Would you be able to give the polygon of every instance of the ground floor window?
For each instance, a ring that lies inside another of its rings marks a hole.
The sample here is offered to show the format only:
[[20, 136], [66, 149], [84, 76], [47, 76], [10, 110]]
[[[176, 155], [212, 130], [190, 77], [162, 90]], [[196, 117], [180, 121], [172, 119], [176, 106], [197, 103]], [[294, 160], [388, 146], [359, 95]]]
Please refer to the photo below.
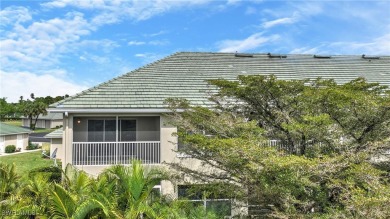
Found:
[[231, 216], [231, 199], [227, 198], [222, 195], [218, 195], [214, 194], [207, 189], [207, 186], [203, 185], [178, 185], [178, 199], [186, 199], [192, 202], [194, 206], [204, 206], [207, 211], [211, 211], [215, 212], [218, 216]]

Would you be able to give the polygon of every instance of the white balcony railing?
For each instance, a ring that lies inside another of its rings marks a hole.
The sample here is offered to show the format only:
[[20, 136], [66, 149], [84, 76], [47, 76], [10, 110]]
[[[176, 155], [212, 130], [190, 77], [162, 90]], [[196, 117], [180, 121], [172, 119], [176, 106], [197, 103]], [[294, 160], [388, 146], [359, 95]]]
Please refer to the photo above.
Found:
[[143, 164], [156, 164], [160, 163], [160, 141], [138, 141], [136, 142], [73, 142], [72, 163], [74, 165], [105, 165], [126, 164], [130, 164], [133, 159], [141, 160]]

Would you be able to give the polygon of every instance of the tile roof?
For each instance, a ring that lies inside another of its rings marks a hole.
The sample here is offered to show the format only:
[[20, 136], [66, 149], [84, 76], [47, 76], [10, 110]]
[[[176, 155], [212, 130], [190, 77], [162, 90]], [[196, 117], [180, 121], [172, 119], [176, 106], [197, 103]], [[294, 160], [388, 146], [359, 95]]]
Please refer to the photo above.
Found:
[[62, 138], [63, 132], [63, 128], [58, 128], [60, 129], [56, 129], [56, 130], [45, 135], [44, 138]]
[[5, 135], [20, 134], [25, 133], [29, 133], [32, 132], [28, 129], [16, 126], [11, 125], [1, 122], [0, 123], [0, 134], [1, 136]]
[[[63, 114], [61, 113], [54, 113], [48, 112], [47, 115], [40, 114], [38, 118], [38, 119], [45, 120], [62, 120], [63, 118]], [[24, 116], [20, 118], [28, 119], [29, 118]]]
[[379, 82], [384, 85], [390, 86], [390, 56], [374, 57], [351, 55], [339, 55], [330, 57], [307, 55], [289, 55], [283, 56], [263, 54], [252, 54], [237, 56], [233, 53], [179, 52], [101, 84], [50, 106], [63, 109], [156, 109], [166, 107], [163, 103], [166, 98], [173, 97], [179, 97], [186, 98], [194, 104], [206, 106], [212, 104], [207, 99], [207, 92], [211, 90], [215, 92], [215, 88], [209, 86], [205, 80], [221, 78], [235, 80], [238, 75], [266, 75], [275, 74], [277, 78], [286, 80], [293, 79], [313, 79], [320, 77], [327, 79], [333, 78], [338, 83], [344, 83], [359, 77], [364, 77], [370, 82]]

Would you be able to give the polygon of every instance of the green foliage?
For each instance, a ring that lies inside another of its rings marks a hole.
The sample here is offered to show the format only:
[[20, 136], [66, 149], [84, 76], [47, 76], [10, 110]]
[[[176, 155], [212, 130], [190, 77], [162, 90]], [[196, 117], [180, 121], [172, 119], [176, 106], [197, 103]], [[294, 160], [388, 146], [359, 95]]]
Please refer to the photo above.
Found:
[[48, 106], [42, 99], [38, 98], [33, 100], [26, 99], [28, 100], [20, 100], [18, 106], [23, 115], [29, 118], [30, 122], [30, 127], [33, 131], [35, 128], [35, 126], [38, 118], [40, 114], [46, 115], [47, 114], [46, 109]]
[[30, 120], [30, 129], [35, 130], [36, 123], [40, 114], [45, 115], [47, 114], [46, 108], [51, 104], [61, 100], [65, 98], [66, 97], [58, 96], [54, 98], [49, 96], [45, 97], [35, 97], [34, 93], [31, 93], [30, 98], [31, 96], [31, 101], [30, 99], [24, 100], [22, 95], [17, 106], [17, 110], [20, 112]]
[[14, 153], [16, 150], [16, 146], [14, 145], [9, 145], [5, 147], [5, 153]]
[[[367, 83], [365, 79], [359, 78], [343, 85], [338, 85], [332, 80], [298, 80], [288, 81], [278, 80], [273, 76], [239, 76], [238, 81], [214, 80], [209, 82], [219, 88], [219, 93], [211, 97], [217, 106], [213, 109], [207, 109], [200, 107], [191, 107], [188, 101], [177, 99], [167, 100], [173, 112], [167, 115], [177, 127], [179, 140], [186, 147], [181, 147], [179, 151], [199, 160], [202, 168], [196, 169], [183, 163], [169, 164], [181, 174], [198, 182], [221, 184], [225, 194], [247, 203], [270, 209], [272, 211], [261, 217], [283, 218], [390, 218], [388, 207], [390, 199], [388, 173], [369, 162], [371, 158], [383, 145], [383, 140], [387, 138], [390, 131], [390, 100], [387, 88], [374, 83]], [[278, 140], [279, 148], [267, 146], [267, 140]], [[180, 113], [175, 109], [185, 109]]]
[[105, 171], [96, 178], [92, 178], [84, 172], [77, 169], [69, 164], [62, 173], [63, 177], [61, 181], [53, 181], [50, 174], [46, 174], [46, 171], [58, 173], [59, 169], [53, 167], [36, 169], [30, 172], [28, 180], [20, 182], [19, 178], [15, 173], [14, 165], [10, 165], [0, 164], [0, 187], [2, 190], [2, 196], [0, 200], [0, 210], [20, 212], [31, 212], [31, 215], [23, 215], [31, 219], [35, 217], [44, 218], [129, 218], [170, 218], [174, 219], [195, 218], [220, 218], [212, 211], [207, 211], [201, 207], [195, 207], [188, 203], [170, 199], [166, 197], [153, 195], [153, 187], [158, 184], [167, 177], [165, 173], [155, 168], [150, 169], [145, 167], [138, 161], [134, 161], [131, 166], [113, 166]]
[[0, 163], [0, 200], [3, 200], [10, 196], [18, 187], [19, 186], [19, 182], [18, 181], [20, 177], [16, 174], [15, 167], [16, 166], [12, 164], [8, 164]]
[[57, 182], [57, 183], [61, 182], [62, 176], [62, 171], [60, 167], [52, 166], [48, 166], [50, 167], [40, 167], [32, 169], [28, 174], [29, 178], [32, 179], [37, 175], [42, 175], [50, 182]]
[[155, 210], [150, 205], [150, 196], [152, 193], [153, 187], [160, 184], [161, 180], [167, 179], [167, 176], [162, 172], [156, 169], [145, 170], [139, 161], [133, 161], [131, 166], [126, 166], [118, 165], [111, 167], [103, 173], [103, 177], [107, 177], [113, 183], [113, 189], [117, 198], [117, 206], [126, 218], [140, 218], [144, 214], [150, 218], [154, 218], [157, 217]]
[[[337, 152], [348, 149], [361, 150], [365, 143], [386, 137], [389, 130], [390, 110], [390, 100], [388, 88], [375, 83], [368, 83], [364, 78], [359, 78], [343, 85], [338, 85], [332, 80], [318, 79], [314, 81], [302, 80], [293, 80], [289, 81], [279, 80], [273, 76], [239, 76], [236, 82], [224, 80], [211, 80], [211, 84], [218, 86], [220, 92], [212, 97], [219, 110], [240, 114], [247, 119], [257, 121], [259, 126], [265, 130], [267, 138], [280, 140], [290, 147], [290, 151], [296, 154], [305, 154], [307, 149], [311, 144], [320, 142], [325, 145], [329, 152]], [[344, 141], [344, 145], [339, 145], [341, 137]]]
[[39, 145], [37, 144], [30, 143], [32, 142], [30, 140], [28, 143], [28, 147], [27, 145], [26, 150], [34, 150], [39, 148]]
[[0, 119], [2, 122], [5, 118], [9, 117], [14, 113], [15, 109], [14, 105], [10, 103], [7, 103], [6, 98], [0, 98]]

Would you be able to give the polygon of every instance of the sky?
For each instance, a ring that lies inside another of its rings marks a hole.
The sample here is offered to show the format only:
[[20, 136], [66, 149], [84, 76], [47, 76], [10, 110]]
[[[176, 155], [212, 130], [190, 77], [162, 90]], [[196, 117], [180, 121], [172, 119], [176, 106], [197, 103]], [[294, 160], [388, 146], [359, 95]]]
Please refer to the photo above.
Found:
[[52, 1], [26, 0], [0, 0], [0, 97], [6, 97], [8, 102], [17, 102], [22, 95], [26, 100], [32, 92], [37, 96], [55, 96], [72, 95], [174, 53], [182, 51], [205, 52], [274, 53], [290, 54], [355, 55], [390, 55], [390, 0], [382, 1], [363, 1], [359, 0], [327, 1], [235, 0], [220, 1], [202, 0], [183, 1], [175, 0], [82, 0], [56, 0]]

